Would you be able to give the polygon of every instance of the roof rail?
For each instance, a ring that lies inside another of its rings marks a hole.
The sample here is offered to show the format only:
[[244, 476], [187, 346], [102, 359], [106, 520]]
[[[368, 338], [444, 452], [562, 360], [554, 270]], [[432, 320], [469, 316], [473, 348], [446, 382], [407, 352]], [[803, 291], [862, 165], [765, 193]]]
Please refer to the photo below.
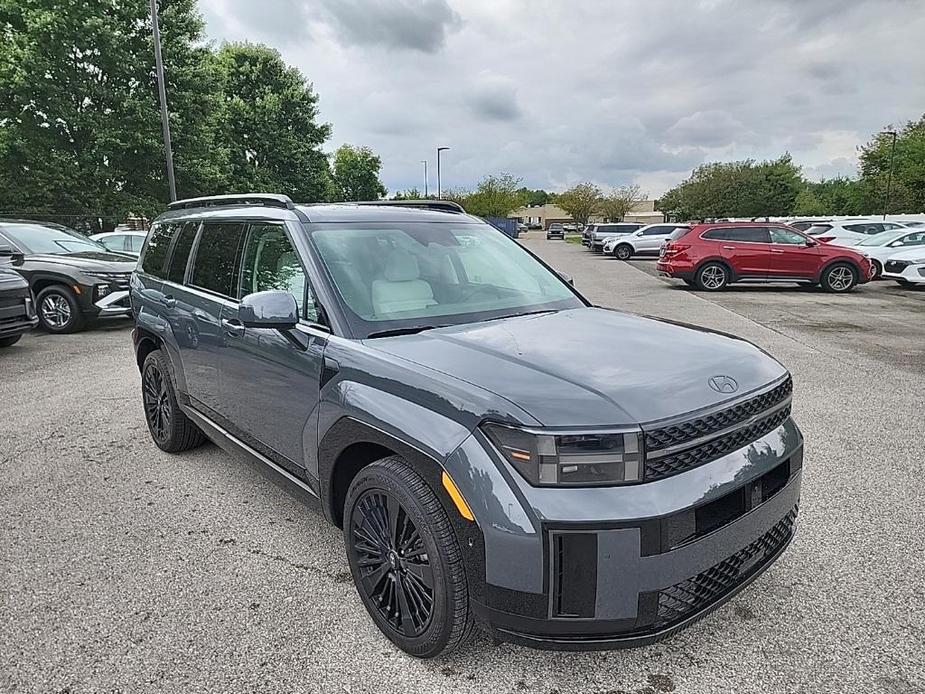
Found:
[[465, 213], [464, 208], [458, 203], [447, 200], [437, 200], [426, 199], [422, 200], [393, 200], [361, 201], [349, 204], [365, 205], [405, 207], [455, 213]]
[[245, 194], [237, 194], [208, 196], [181, 200], [169, 203], [168, 209], [173, 210], [207, 207], [232, 206], [257, 206], [272, 207], [284, 209], [295, 209], [294, 203], [287, 195], [281, 194], [257, 193], [247, 193]]

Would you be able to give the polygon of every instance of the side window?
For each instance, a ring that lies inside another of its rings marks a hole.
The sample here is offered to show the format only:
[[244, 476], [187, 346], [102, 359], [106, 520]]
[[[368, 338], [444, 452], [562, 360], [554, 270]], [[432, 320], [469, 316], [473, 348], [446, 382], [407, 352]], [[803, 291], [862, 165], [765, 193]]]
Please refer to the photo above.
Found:
[[916, 233], [905, 236], [902, 240], [902, 245], [907, 246], [914, 246], [925, 245], [925, 232], [919, 232], [921, 233]]
[[793, 245], [803, 245], [807, 240], [800, 234], [794, 231], [781, 228], [770, 228], [771, 241], [772, 243]]
[[649, 236], [664, 235], [668, 234], [672, 231], [674, 227], [666, 226], [658, 226], [645, 230], [643, 233], [644, 236]]
[[203, 225], [196, 252], [190, 280], [191, 285], [231, 298], [236, 295], [236, 273], [239, 250], [244, 234], [244, 225], [236, 223], [209, 223]]
[[733, 241], [755, 243], [770, 243], [770, 238], [767, 227], [735, 227], [727, 229], [728, 234], [727, 239]]
[[190, 222], [185, 222], [177, 237], [168, 263], [166, 275], [167, 280], [181, 284], [184, 282], [187, 264], [196, 234], [198, 227], [198, 223]]
[[728, 236], [729, 229], [719, 228], [721, 229], [712, 229], [703, 234], [702, 234], [701, 238], [708, 240], [729, 240], [729, 234]]
[[132, 234], [132, 235], [127, 236], [127, 248], [130, 252], [135, 253], [140, 253], [144, 243], [145, 238], [146, 237]]
[[160, 278], [164, 278], [164, 267], [174, 233], [179, 229], [180, 224], [170, 223], [162, 223], [154, 226], [149, 234], [141, 260], [141, 270], [150, 275]]
[[115, 252], [124, 252], [125, 236], [123, 235], [113, 235], [111, 236], [107, 236], [100, 239], [100, 243], [108, 250]]
[[288, 291], [294, 296], [298, 305], [300, 315], [313, 322], [318, 320], [317, 310], [312, 296], [306, 304], [306, 289], [308, 285], [305, 274], [295, 250], [281, 225], [254, 225], [249, 228], [243, 256], [240, 293], [242, 297], [255, 292], [274, 290]]

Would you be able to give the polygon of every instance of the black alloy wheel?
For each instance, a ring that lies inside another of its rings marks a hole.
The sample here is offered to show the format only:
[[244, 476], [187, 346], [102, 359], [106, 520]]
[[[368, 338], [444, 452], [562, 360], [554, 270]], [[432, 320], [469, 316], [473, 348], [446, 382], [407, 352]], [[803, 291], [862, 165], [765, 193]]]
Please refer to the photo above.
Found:
[[195, 425], [179, 407], [165, 357], [158, 349], [147, 355], [142, 368], [142, 396], [145, 419], [152, 438], [157, 446], [166, 452], [175, 453], [185, 451], [200, 445], [206, 440], [204, 433]]
[[409, 638], [420, 636], [431, 622], [434, 605], [434, 576], [430, 560], [419, 531], [397, 499], [388, 492], [374, 490], [364, 493], [357, 502], [351, 520], [357, 563], [361, 573], [362, 588], [385, 622], [402, 636]]
[[369, 615], [385, 636], [405, 652], [416, 657], [430, 658], [452, 651], [467, 640], [474, 623], [469, 604], [468, 581], [456, 533], [434, 489], [400, 456], [392, 456], [375, 462], [362, 469], [351, 482], [344, 505], [343, 525], [347, 557], [356, 588]]

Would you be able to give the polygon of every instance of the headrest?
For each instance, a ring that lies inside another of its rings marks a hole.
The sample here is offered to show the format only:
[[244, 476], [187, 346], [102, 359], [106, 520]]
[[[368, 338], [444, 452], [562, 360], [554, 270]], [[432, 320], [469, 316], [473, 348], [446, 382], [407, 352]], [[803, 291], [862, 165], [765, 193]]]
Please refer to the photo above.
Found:
[[387, 258], [384, 270], [384, 276], [387, 281], [395, 282], [399, 282], [415, 280], [419, 278], [419, 266], [416, 256], [406, 251], [393, 251]]

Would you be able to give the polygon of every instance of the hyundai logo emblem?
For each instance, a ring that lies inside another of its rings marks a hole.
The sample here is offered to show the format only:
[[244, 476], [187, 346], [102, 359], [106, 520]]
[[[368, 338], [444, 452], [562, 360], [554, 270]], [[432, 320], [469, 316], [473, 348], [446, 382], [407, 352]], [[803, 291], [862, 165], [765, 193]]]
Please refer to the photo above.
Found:
[[730, 394], [736, 392], [738, 389], [738, 383], [731, 377], [723, 375], [718, 375], [710, 378], [708, 381], [709, 386], [715, 391], [722, 394]]

